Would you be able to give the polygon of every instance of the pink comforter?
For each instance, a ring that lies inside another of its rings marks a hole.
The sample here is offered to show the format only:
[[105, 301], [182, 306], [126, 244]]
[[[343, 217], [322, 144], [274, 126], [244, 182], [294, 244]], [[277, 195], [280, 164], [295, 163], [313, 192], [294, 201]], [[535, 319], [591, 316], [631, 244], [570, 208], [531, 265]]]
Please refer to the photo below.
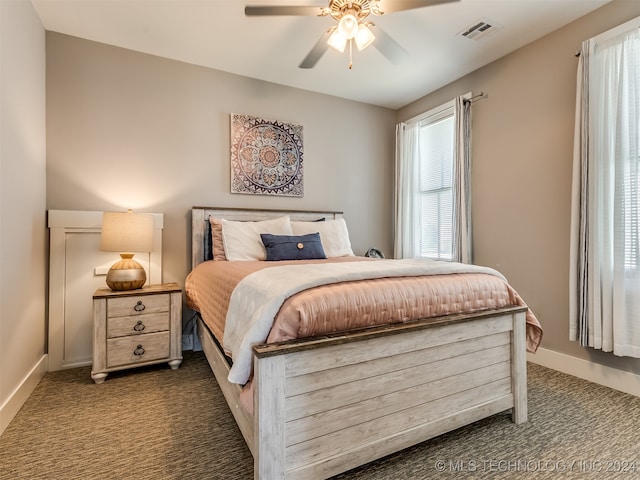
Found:
[[[431, 275], [416, 277], [384, 278], [325, 285], [298, 293], [285, 301], [274, 321], [267, 343], [274, 342], [372, 326], [397, 323], [455, 313], [466, 313], [509, 306], [526, 306], [525, 302], [512, 287], [496, 276], [472, 273], [467, 274]], [[283, 265], [300, 263], [300, 261], [266, 262], [218, 262], [208, 261], [197, 266], [186, 279], [185, 288], [188, 306], [200, 312], [203, 319], [218, 341], [222, 344], [226, 314], [233, 289], [247, 275], [260, 269]], [[535, 352], [542, 338], [542, 328], [532, 312], [527, 311], [527, 351]], [[353, 261], [376, 261], [365, 257], [342, 257], [325, 260], [311, 260], [304, 263], [323, 263]]]
[[[404, 322], [456, 313], [467, 313], [510, 306], [527, 306], [511, 285], [491, 274], [467, 273], [463, 274], [431, 275], [414, 277], [384, 278], [324, 285], [303, 291], [287, 299], [278, 311], [266, 343], [283, 341], [372, 326]], [[207, 261], [197, 266], [188, 276], [185, 283], [185, 289], [188, 307], [200, 312], [202, 318], [222, 346], [226, 314], [233, 289], [247, 275], [260, 269], [281, 265], [301, 263], [297, 261], [269, 262], [257, 261], [237, 262]], [[526, 320], [527, 351], [534, 352], [538, 349], [542, 336], [542, 330], [538, 321], [531, 311], [527, 309]], [[253, 410], [253, 390], [251, 380], [242, 392], [240, 400], [245, 409], [252, 414]], [[324, 260], [311, 260], [304, 263], [321, 263], [355, 261], [376, 261], [365, 257], [342, 257]]]

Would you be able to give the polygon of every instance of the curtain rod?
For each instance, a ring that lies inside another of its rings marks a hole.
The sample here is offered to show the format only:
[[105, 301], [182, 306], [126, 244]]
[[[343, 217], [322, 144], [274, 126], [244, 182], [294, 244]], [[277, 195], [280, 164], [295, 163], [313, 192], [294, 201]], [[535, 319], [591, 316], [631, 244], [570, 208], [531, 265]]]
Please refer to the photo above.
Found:
[[481, 92], [476, 95], [474, 95], [467, 99], [464, 99], [467, 101], [473, 103], [482, 99], [488, 98], [488, 94], [485, 94], [487, 93], [481, 91]]
[[[454, 98], [444, 104], [431, 110], [422, 113], [401, 122], [399, 123], [410, 123], [419, 122], [428, 117], [436, 114], [449, 108], [453, 108], [455, 102]], [[463, 101], [465, 103], [474, 103], [479, 100], [486, 98], [488, 98], [488, 94], [482, 91], [474, 96], [471, 91], [463, 95], [463, 97], [468, 95], [468, 98], [464, 98]]]

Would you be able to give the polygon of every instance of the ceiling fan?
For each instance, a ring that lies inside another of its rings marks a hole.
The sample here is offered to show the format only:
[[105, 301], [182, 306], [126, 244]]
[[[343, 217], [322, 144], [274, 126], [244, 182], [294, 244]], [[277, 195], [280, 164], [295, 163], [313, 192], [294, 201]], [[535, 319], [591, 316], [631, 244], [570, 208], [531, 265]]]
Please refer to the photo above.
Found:
[[[372, 44], [388, 59], [395, 64], [400, 63], [407, 53], [396, 41], [368, 19], [370, 15], [380, 16], [384, 14], [424, 7], [438, 4], [454, 2], [460, 0], [329, 0], [328, 6], [280, 6], [246, 5], [245, 10], [245, 16], [330, 16], [337, 21], [337, 25], [330, 27], [320, 38], [300, 64], [299, 68], [312, 69], [328, 48], [332, 47], [342, 53], [348, 45], [349, 49], [349, 69], [352, 69], [352, 50], [354, 42], [360, 52]], [[371, 27], [375, 27], [376, 35], [372, 32]]]

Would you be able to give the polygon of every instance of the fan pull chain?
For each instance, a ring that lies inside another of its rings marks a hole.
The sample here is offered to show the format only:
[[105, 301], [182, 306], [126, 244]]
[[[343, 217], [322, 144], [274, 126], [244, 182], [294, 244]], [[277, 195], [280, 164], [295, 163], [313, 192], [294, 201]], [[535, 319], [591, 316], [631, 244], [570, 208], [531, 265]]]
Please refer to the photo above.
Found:
[[352, 67], [352, 46], [353, 42], [352, 39], [349, 39], [349, 68], [351, 71]]

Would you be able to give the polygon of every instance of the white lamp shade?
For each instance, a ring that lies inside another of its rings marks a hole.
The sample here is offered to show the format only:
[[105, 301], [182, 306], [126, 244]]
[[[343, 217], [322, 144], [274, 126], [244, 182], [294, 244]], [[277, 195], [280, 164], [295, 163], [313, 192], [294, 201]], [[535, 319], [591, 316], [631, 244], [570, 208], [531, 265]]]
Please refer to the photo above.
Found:
[[338, 29], [346, 39], [352, 39], [356, 36], [358, 29], [358, 21], [354, 15], [350, 14], [345, 14], [339, 21], [338, 25]]
[[358, 31], [355, 37], [355, 42], [357, 47], [359, 51], [361, 51], [369, 46], [375, 40], [375, 36], [368, 27], [363, 24], [359, 24]]
[[339, 29], [336, 29], [330, 36], [327, 42], [328, 45], [341, 53], [344, 52], [346, 45], [348, 39], [341, 33]]
[[154, 219], [152, 215], [132, 213], [130, 209], [128, 212], [104, 212], [103, 217], [100, 249], [104, 251], [121, 252], [149, 252], [153, 250]]

